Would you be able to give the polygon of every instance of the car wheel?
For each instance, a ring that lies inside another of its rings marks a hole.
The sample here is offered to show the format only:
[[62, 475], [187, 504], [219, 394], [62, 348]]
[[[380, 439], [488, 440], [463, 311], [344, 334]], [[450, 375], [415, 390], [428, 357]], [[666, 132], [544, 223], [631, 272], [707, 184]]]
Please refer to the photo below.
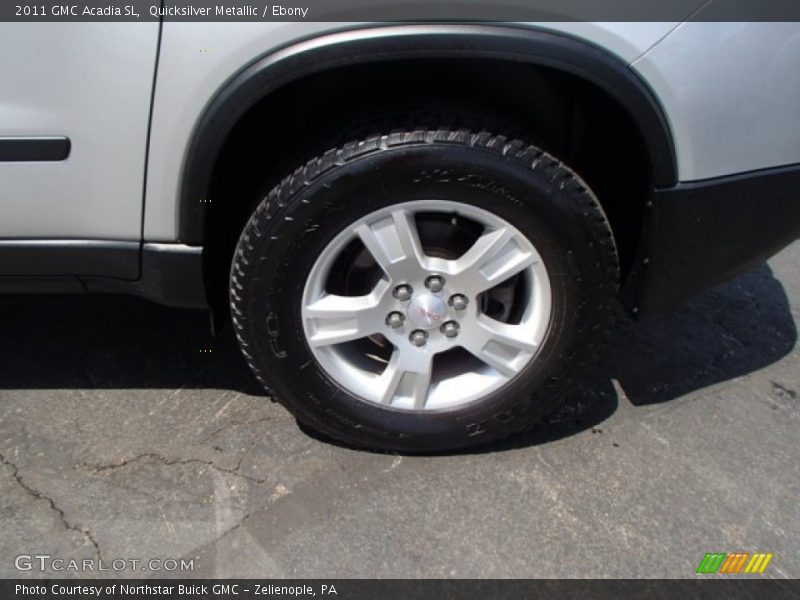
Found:
[[242, 233], [233, 259], [230, 287], [234, 326], [245, 356], [256, 376], [302, 423], [348, 445], [394, 451], [443, 451], [496, 440], [529, 427], [554, 407], [581, 369], [597, 355], [611, 325], [618, 288], [618, 260], [609, 224], [594, 194], [568, 167], [536, 147], [485, 132], [440, 129], [404, 131], [375, 136], [328, 151], [288, 176], [259, 204]]

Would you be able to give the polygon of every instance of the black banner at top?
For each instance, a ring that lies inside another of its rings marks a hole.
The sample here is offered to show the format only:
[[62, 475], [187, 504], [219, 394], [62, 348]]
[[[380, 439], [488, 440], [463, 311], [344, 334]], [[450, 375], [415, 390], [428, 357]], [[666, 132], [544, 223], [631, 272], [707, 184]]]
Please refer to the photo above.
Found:
[[452, 22], [487, 21], [496, 22], [517, 21], [540, 22], [565, 21], [683, 21], [688, 19], [698, 21], [800, 21], [800, 0], [288, 0], [275, 3], [259, 0], [6, 0], [0, 4], [0, 22], [63, 22], [120, 21], [127, 22], [150, 21], [224, 22], [316, 21], [339, 22], [409, 22], [444, 21]]

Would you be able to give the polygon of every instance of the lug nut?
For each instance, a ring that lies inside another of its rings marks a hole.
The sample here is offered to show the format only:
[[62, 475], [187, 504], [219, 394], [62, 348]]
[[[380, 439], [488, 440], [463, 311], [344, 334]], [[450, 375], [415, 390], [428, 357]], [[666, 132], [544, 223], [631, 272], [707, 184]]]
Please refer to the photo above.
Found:
[[457, 322], [453, 321], [448, 321], [442, 325], [440, 329], [445, 336], [449, 338], [454, 338], [458, 335], [460, 327]]
[[427, 341], [428, 335], [425, 331], [421, 330], [416, 330], [411, 333], [409, 338], [412, 344], [416, 346], [420, 347], [425, 345]]
[[451, 297], [449, 302], [452, 307], [456, 310], [463, 310], [468, 306], [468, 301], [467, 297], [461, 294], [456, 294]]
[[397, 329], [403, 326], [405, 319], [404, 315], [399, 312], [392, 312], [388, 314], [386, 320], [386, 324], [393, 329]]
[[435, 275], [427, 278], [425, 282], [426, 287], [432, 292], [436, 293], [440, 291], [444, 288], [445, 280], [440, 276]]
[[393, 291], [393, 296], [397, 299], [401, 301], [407, 301], [411, 299], [413, 293], [413, 289], [408, 284], [402, 284], [395, 287]]

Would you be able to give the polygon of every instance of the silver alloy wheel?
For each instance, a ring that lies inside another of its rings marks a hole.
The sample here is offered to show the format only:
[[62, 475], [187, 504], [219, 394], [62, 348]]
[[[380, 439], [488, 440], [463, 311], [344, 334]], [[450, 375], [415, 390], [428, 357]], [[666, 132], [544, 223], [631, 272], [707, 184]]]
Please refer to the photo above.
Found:
[[[333, 238], [310, 270], [303, 294], [302, 317], [305, 336], [314, 357], [333, 380], [354, 395], [387, 408], [410, 410], [435, 410], [464, 405], [484, 397], [508, 383], [534, 359], [547, 332], [551, 314], [551, 288], [544, 262], [531, 242], [511, 224], [486, 210], [467, 204], [442, 200], [421, 200], [389, 206], [367, 215]], [[478, 231], [466, 250], [437, 256], [426, 254], [416, 224], [428, 215], [446, 215], [454, 227], [463, 219]], [[377, 281], [366, 294], [346, 295], [328, 292], [329, 277], [341, 268], [341, 256], [357, 239], [376, 265]], [[513, 299], [516, 317], [499, 320], [488, 315], [485, 310], [490, 293], [515, 280]], [[362, 345], [365, 340], [375, 345], [375, 352]]]

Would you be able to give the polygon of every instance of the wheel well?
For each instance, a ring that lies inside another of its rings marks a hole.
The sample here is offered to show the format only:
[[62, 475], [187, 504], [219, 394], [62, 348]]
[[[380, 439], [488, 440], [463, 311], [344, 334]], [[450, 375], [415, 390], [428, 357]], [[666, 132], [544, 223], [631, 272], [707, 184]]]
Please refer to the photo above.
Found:
[[267, 95], [244, 114], [229, 133], [213, 166], [208, 197], [213, 200], [206, 209], [204, 239], [207, 283], [212, 304], [226, 302], [227, 274], [236, 240], [255, 205], [282, 177], [306, 160], [340, 143], [388, 128], [447, 125], [490, 130], [536, 143], [575, 170], [594, 190], [608, 216], [619, 249], [623, 278], [632, 266], [641, 235], [645, 203], [655, 181], [646, 143], [628, 112], [604, 90], [578, 77], [547, 67], [506, 60], [474, 58], [439, 58], [430, 60], [408, 59], [344, 66], [300, 78]]

